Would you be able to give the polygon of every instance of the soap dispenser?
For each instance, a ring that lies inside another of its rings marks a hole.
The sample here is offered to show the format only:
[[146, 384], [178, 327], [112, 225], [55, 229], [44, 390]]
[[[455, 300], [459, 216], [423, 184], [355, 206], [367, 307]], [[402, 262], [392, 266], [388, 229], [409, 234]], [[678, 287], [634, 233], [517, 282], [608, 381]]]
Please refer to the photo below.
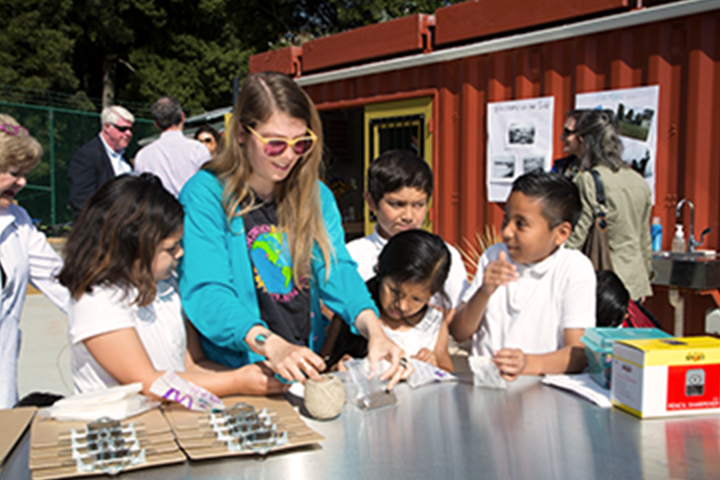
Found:
[[676, 228], [674, 236], [672, 241], [671, 248], [671, 252], [682, 253], [686, 252], [687, 247], [686, 246], [684, 233], [682, 224], [676, 224]]

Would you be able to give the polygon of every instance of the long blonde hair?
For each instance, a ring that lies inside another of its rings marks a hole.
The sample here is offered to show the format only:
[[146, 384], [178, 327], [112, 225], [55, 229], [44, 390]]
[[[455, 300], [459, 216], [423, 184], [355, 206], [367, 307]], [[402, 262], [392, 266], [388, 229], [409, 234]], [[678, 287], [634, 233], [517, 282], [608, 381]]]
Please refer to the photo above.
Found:
[[223, 207], [227, 217], [228, 229], [234, 217], [243, 215], [255, 207], [257, 199], [247, 183], [253, 171], [244, 146], [239, 144], [238, 135], [246, 125], [254, 128], [270, 119], [274, 112], [283, 112], [291, 117], [303, 120], [318, 137], [313, 149], [299, 159], [285, 180], [276, 184], [272, 195], [276, 203], [279, 227], [287, 236], [293, 265], [293, 280], [298, 286], [306, 287], [312, 276], [311, 267], [312, 252], [315, 242], [319, 246], [329, 274], [330, 266], [331, 246], [323, 220], [318, 182], [322, 159], [323, 141], [321, 120], [315, 106], [305, 92], [290, 78], [282, 74], [271, 72], [250, 75], [244, 82], [236, 102], [226, 139], [226, 148], [214, 159], [206, 164], [204, 168], [214, 173], [224, 185], [223, 198]]

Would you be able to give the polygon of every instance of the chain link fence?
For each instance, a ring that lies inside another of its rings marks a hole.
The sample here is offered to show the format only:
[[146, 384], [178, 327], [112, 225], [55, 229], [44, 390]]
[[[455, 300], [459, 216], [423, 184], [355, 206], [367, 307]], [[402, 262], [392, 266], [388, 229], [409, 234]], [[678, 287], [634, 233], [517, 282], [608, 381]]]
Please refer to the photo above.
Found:
[[[28, 184], [16, 197], [18, 202], [48, 235], [59, 235], [73, 218], [68, 202], [69, 186], [67, 175], [67, 164], [75, 151], [99, 133], [101, 127], [98, 103], [88, 98], [0, 85], [0, 112], [11, 115], [31, 133], [43, 146], [44, 151], [41, 163], [27, 175]], [[159, 133], [150, 119], [141, 116], [150, 117], [149, 105], [118, 101], [136, 116], [133, 139], [126, 152], [127, 157], [132, 159], [139, 148], [138, 141]]]

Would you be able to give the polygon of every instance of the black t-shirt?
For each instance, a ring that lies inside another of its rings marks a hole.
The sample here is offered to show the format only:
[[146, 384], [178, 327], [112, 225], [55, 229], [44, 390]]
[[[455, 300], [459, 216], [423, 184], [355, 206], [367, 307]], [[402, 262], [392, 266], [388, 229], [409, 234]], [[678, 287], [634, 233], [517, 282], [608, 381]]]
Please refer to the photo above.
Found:
[[258, 207], [244, 215], [247, 245], [252, 265], [261, 316], [271, 331], [293, 344], [307, 346], [310, 333], [310, 299], [309, 292], [294, 285], [292, 260], [290, 256], [286, 235], [278, 230], [276, 204], [271, 200], [263, 203]]

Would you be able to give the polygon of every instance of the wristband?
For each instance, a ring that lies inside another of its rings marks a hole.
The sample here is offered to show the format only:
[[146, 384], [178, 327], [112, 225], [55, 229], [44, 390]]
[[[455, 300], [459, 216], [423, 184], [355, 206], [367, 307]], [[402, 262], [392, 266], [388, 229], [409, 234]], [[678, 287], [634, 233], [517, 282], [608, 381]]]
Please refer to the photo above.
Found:
[[269, 338], [273, 335], [271, 331], [266, 333], [264, 332], [259, 334], [255, 336], [254, 341], [257, 347], [260, 349], [264, 348]]

